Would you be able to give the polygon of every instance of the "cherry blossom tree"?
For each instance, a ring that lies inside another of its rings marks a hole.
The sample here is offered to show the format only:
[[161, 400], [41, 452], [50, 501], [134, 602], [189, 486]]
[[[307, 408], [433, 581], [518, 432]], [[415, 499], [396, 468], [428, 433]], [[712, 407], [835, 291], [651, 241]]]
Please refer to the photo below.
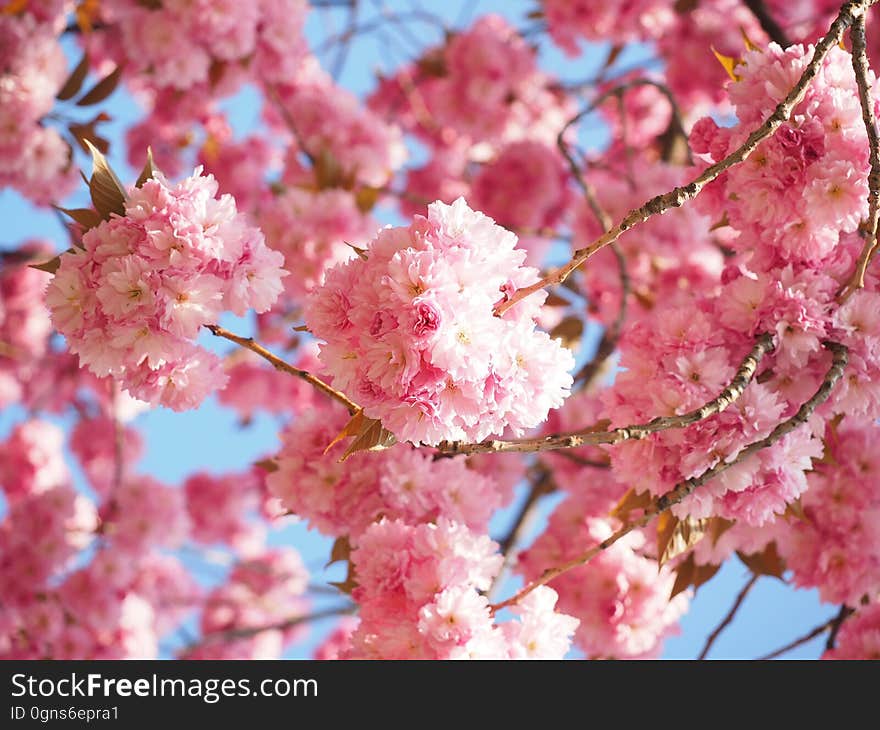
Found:
[[[0, 443], [0, 658], [271, 658], [305, 641], [315, 621], [335, 621], [314, 653], [318, 658], [646, 658], [659, 656], [693, 599], [728, 561], [744, 563], [751, 576], [700, 654], [705, 658], [758, 579], [816, 591], [834, 617], [767, 655], [771, 657], [822, 635], [826, 658], [880, 658], [880, 282], [874, 263], [880, 214], [880, 142], [877, 131], [880, 18], [872, 0], [727, 0], [540, 0], [517, 21], [477, 10], [454, 24], [418, 6], [339, 0], [11, 0], [0, 4], [0, 186], [64, 221], [65, 241], [34, 237], [3, 248], [0, 275], [0, 403], [10, 424]], [[277, 436], [260, 459], [225, 474], [205, 468], [169, 485], [138, 466], [145, 449], [135, 418], [148, 409], [195, 410], [211, 397], [248, 427], [257, 414], [270, 414]], [[397, 55], [361, 95], [338, 83], [354, 46], [371, 36]], [[277, 532], [294, 519], [326, 537], [337, 580], [329, 581]], [[238, 135], [228, 101], [258, 98], [260, 124]], [[111, 118], [121, 94], [140, 107], [124, 130]], [[328, 15], [343, 23], [316, 42], [308, 24]], [[546, 50], [566, 57], [564, 78], [541, 63]], [[547, 518], [536, 536], [526, 528], [535, 514]], [[603, 53], [588, 79], [576, 74]]]

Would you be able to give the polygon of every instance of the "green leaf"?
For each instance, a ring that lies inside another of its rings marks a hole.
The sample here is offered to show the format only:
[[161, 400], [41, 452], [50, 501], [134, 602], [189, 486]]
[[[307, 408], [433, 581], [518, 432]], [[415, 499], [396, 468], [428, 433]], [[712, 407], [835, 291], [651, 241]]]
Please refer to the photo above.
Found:
[[127, 194], [122, 184], [111, 168], [104, 155], [89, 141], [85, 139], [85, 143], [92, 155], [93, 161], [92, 175], [89, 181], [89, 187], [93, 205], [103, 219], [109, 219], [114, 212], [122, 217], [125, 213], [125, 202], [127, 198]]
[[88, 73], [89, 67], [88, 55], [84, 54], [82, 58], [56, 95], [57, 99], [63, 101], [70, 99], [79, 92]]
[[87, 106], [99, 103], [109, 97], [115, 90], [121, 77], [123, 66], [119, 65], [112, 72], [98, 82], [81, 98], [76, 102], [77, 106]]

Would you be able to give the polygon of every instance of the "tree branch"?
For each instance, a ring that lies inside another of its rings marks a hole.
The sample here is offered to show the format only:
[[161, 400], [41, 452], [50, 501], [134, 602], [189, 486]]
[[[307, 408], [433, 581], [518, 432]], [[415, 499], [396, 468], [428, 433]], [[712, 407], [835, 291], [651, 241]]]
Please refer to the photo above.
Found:
[[727, 626], [732, 622], [738, 610], [746, 597], [756, 582], [759, 576], [758, 574], [752, 574], [748, 582], [746, 583], [737, 596], [731, 608], [722, 620], [709, 636], [701, 652], [698, 657], [699, 660], [704, 660], [711, 649], [714, 643]]
[[716, 476], [760, 451], [772, 445], [807, 421], [819, 406], [827, 400], [833, 388], [842, 377], [848, 361], [848, 349], [839, 343], [827, 341], [822, 344], [832, 353], [832, 363], [819, 387], [812, 397], [801, 406], [795, 415], [777, 425], [768, 436], [746, 446], [732, 458], [720, 462], [696, 477], [682, 481], [655, 502], [641, 518], [622, 527], [606, 539], [571, 560], [547, 570], [537, 579], [527, 585], [511, 598], [492, 606], [493, 611], [515, 604], [538, 587], [547, 584], [563, 574], [588, 562], [634, 530], [648, 525], [656, 516], [682, 501], [695, 490]]
[[807, 643], [830, 629], [833, 625], [834, 619], [832, 619], [816, 627], [806, 634], [796, 639], [782, 647], [768, 654], [758, 657], [758, 661], [770, 660], [782, 655], [802, 645]]
[[772, 336], [766, 333], [759, 336], [756, 343], [741, 364], [735, 376], [727, 387], [715, 398], [697, 409], [681, 415], [656, 418], [646, 423], [605, 430], [596, 430], [596, 426], [572, 432], [529, 439], [505, 440], [491, 440], [478, 443], [444, 442], [437, 447], [440, 452], [454, 454], [468, 454], [494, 452], [535, 452], [601, 444], [612, 445], [628, 440], [639, 440], [659, 431], [675, 428], [683, 428], [722, 412], [740, 397], [753, 377], [761, 360], [773, 347]]
[[294, 367], [265, 348], [250, 337], [241, 337], [217, 325], [203, 325], [216, 336], [226, 339], [253, 352], [269, 362], [278, 370], [302, 379], [309, 383], [321, 392], [342, 404], [353, 416], [359, 409], [358, 405], [336, 390], [319, 378], [304, 370]]
[[204, 646], [250, 638], [266, 631], [284, 631], [299, 625], [330, 617], [352, 614], [356, 607], [349, 605], [329, 608], [309, 614], [292, 617], [276, 623], [257, 627], [251, 627], [212, 632], [203, 636], [195, 642], [185, 647], [180, 653], [186, 654]]
[[826, 650], [833, 650], [836, 645], [837, 636], [843, 624], [856, 610], [844, 604], [842, 604], [839, 612], [835, 618], [830, 623], [830, 632], [825, 647]]
[[792, 43], [785, 32], [769, 11], [763, 0], [744, 0], [744, 4], [752, 13], [759, 22], [762, 28], [769, 38], [783, 48], [789, 47]]
[[534, 284], [516, 291], [511, 298], [498, 304], [495, 309], [496, 315], [500, 316], [528, 296], [550, 285], [561, 284], [575, 270], [595, 253], [616, 240], [626, 231], [635, 227], [654, 216], [680, 206], [696, 197], [706, 185], [729, 168], [746, 160], [755, 150], [763, 140], [771, 136], [790, 116], [795, 106], [801, 102], [809, 85], [818, 72], [824, 58], [832, 47], [839, 43], [845, 30], [872, 5], [879, 0], [851, 0], [844, 5], [825, 36], [816, 45], [811, 60], [792, 89], [778, 105], [762, 126], [752, 132], [742, 145], [722, 160], [710, 166], [686, 185], [677, 187], [667, 193], [656, 196], [627, 214], [617, 225], [587, 246], [576, 251], [568, 263], [552, 272]]
[[542, 497], [553, 492], [555, 488], [550, 471], [546, 469], [542, 469], [540, 474], [531, 486], [526, 498], [506, 536], [499, 543], [500, 551], [504, 557], [503, 563], [491, 585], [488, 594], [490, 600], [503, 584], [506, 578], [513, 560], [514, 554], [533, 518], [538, 504]]
[[845, 301], [856, 291], [864, 287], [864, 279], [869, 264], [877, 248], [878, 218], [880, 218], [880, 145], [875, 118], [873, 94], [868, 81], [869, 66], [866, 49], [865, 25], [864, 16], [854, 21], [850, 34], [852, 42], [852, 62], [858, 89], [863, 121], [869, 142], [870, 154], [869, 190], [868, 197], [869, 209], [864, 244], [853, 274], [840, 296], [841, 301]]
[[[626, 259], [616, 242], [611, 244], [611, 249], [617, 261], [621, 286], [621, 301], [617, 316], [611, 326], [605, 330], [593, 357], [577, 374], [575, 379], [582, 381], [584, 389], [588, 387], [616, 349], [627, 314], [631, 284]], [[587, 182], [580, 167], [568, 147], [565, 137], [566, 131], [583, 113], [566, 123], [557, 136], [557, 146], [568, 164], [572, 174], [582, 190], [585, 200], [601, 226], [603, 233], [607, 233], [613, 225], [610, 217], [599, 203], [593, 187]], [[598, 101], [591, 104], [590, 109], [596, 106]]]

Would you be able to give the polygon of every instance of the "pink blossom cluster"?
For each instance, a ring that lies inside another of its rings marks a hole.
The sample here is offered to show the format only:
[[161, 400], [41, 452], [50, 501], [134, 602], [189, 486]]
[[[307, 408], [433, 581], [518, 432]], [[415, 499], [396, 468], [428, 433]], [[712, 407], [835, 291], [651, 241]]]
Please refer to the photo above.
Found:
[[360, 623], [351, 636], [345, 659], [426, 659], [560, 659], [567, 653], [577, 620], [555, 611], [556, 592], [547, 587], [538, 588], [512, 610], [518, 620], [495, 624], [485, 593], [501, 565], [501, 556], [495, 552], [496, 545], [487, 537], [472, 532], [463, 525], [441, 518], [436, 523], [411, 526], [387, 518], [373, 525], [363, 534], [352, 556], [358, 584], [351, 595], [360, 605]]
[[183, 490], [162, 484], [152, 477], [144, 475], [128, 476], [121, 484], [115, 486], [100, 510], [101, 531], [118, 554], [141, 554], [153, 548], [162, 547], [172, 548], [179, 547], [188, 534], [190, 525], [188, 519]]
[[536, 270], [522, 265], [525, 253], [516, 249], [516, 236], [470, 208], [461, 198], [450, 205], [435, 203], [429, 206], [427, 218], [419, 217], [408, 227], [382, 229], [362, 257], [330, 269], [323, 286], [314, 292], [305, 318], [313, 334], [324, 341], [320, 355], [336, 386], [356, 399], [368, 417], [377, 418], [401, 440], [430, 444], [459, 439], [479, 440], [509, 428], [517, 434], [540, 423], [567, 396], [573, 359], [569, 351], [534, 327], [534, 317], [544, 297], [536, 294], [498, 318], [492, 307], [511, 292], [538, 279]]
[[877, 476], [880, 471], [880, 454], [876, 446], [876, 426], [872, 420], [845, 418], [839, 426], [828, 425], [825, 435], [825, 456], [808, 475], [809, 488], [801, 499], [804, 518], [790, 520], [781, 525], [777, 539], [780, 553], [793, 573], [793, 582], [800, 587], [818, 588], [823, 601], [856, 607], [864, 596], [876, 596], [880, 590], [880, 488]]
[[165, 1], [161, 3], [145, 3], [134, 0], [107, 0], [100, 5], [100, 19], [104, 27], [88, 39], [93, 53], [108, 56], [118, 63], [125, 63], [129, 76], [157, 88], [169, 87], [179, 91], [189, 90], [200, 85], [208, 86], [224, 73], [243, 75], [244, 68], [256, 77], [275, 82], [294, 76], [308, 50], [302, 32], [309, 5], [303, 0], [262, 0], [244, 3], [227, 0]]
[[876, 601], [858, 609], [854, 615], [846, 619], [842, 625], [836, 639], [836, 647], [823, 653], [823, 659], [838, 660], [875, 660], [880, 659], [880, 605]]
[[[120, 459], [124, 470], [122, 476], [141, 458], [144, 450], [142, 437], [138, 431], [131, 427], [117, 422], [112, 418], [105, 416], [80, 419], [70, 433], [70, 448], [86, 475], [90, 486], [100, 498], [107, 498], [113, 490], [117, 476], [117, 460]], [[121, 451], [117, 455], [117, 437]]]
[[175, 186], [159, 175], [130, 191], [123, 216], [114, 216], [85, 233], [82, 248], [65, 253], [46, 294], [55, 327], [66, 336], [70, 348], [97, 376], [112, 375], [136, 398], [178, 410], [195, 407], [209, 394], [227, 382], [217, 357], [193, 343], [202, 325], [216, 322], [224, 310], [243, 316], [250, 307], [265, 312], [281, 292], [283, 256], [267, 247], [261, 233], [236, 212], [235, 201], [228, 194], [217, 198], [217, 182], [199, 170]]
[[206, 137], [198, 153], [198, 164], [203, 165], [206, 172], [217, 179], [220, 192], [232, 195], [239, 210], [251, 212], [256, 210], [261, 202], [268, 198], [265, 180], [267, 170], [275, 166], [278, 155], [264, 135], [252, 134], [240, 140], [235, 140], [230, 126], [223, 115], [213, 115], [204, 122]]
[[707, 113], [712, 106], [729, 112], [724, 86], [729, 76], [715, 54], [738, 60], [751, 44], [763, 48], [768, 39], [756, 17], [742, 0], [700, 0], [685, 12], [677, 14], [676, 21], [657, 38], [656, 47], [665, 64], [664, 81], [691, 120], [695, 115]]
[[[43, 302], [44, 287], [48, 279], [47, 273], [29, 267], [23, 262], [19, 263], [3, 260], [0, 270], [0, 409], [23, 398], [27, 382], [38, 372], [40, 362], [47, 352], [52, 328], [48, 311]], [[23, 244], [20, 249], [24, 257], [43, 256], [52, 249], [41, 242], [34, 241]]]
[[407, 155], [399, 128], [393, 123], [386, 123], [376, 114], [362, 105], [354, 95], [334, 82], [313, 57], [309, 57], [299, 72], [273, 89], [284, 113], [271, 104], [266, 106], [265, 115], [274, 128], [292, 134], [294, 138], [289, 150], [285, 183], [300, 184], [307, 175], [299, 161], [301, 155], [307, 155], [328, 179], [318, 183], [350, 186], [356, 184], [379, 188], [386, 184], [392, 175], [403, 163]]
[[[696, 292], [710, 291], [717, 284], [723, 264], [723, 257], [708, 230], [711, 222], [692, 207], [685, 206], [661, 216], [655, 216], [640, 226], [623, 234], [616, 243], [625, 259], [631, 294], [628, 303], [628, 322], [633, 322], [670, 297], [679, 297], [684, 289]], [[609, 172], [598, 170], [586, 176], [596, 193], [597, 202], [612, 220], [617, 221], [645, 201], [686, 181], [686, 172], [680, 168], [637, 156], [629, 172]], [[590, 312], [606, 326], [615, 321], [621, 305], [621, 281], [618, 261], [610, 249], [597, 252], [581, 274], [581, 289], [587, 297]], [[572, 226], [577, 246], [587, 245], [601, 235], [603, 230], [595, 214], [584, 199], [575, 203]]]
[[261, 548], [265, 538], [265, 528], [253, 518], [260, 506], [261, 497], [259, 477], [251, 471], [242, 473], [228, 473], [217, 477], [202, 471], [191, 475], [183, 484], [186, 509], [190, 525], [189, 533], [193, 540], [206, 545], [227, 543], [243, 554], [251, 554]]
[[[323, 398], [310, 383], [297, 378], [293, 378], [270, 367], [256, 355], [244, 350], [228, 356], [226, 361], [228, 384], [217, 396], [221, 404], [234, 410], [244, 422], [249, 422], [259, 410], [278, 415], [292, 414], [296, 415], [304, 413], [314, 406], [318, 398]], [[294, 364], [307, 372], [317, 374], [321, 371], [321, 364], [317, 357], [317, 346], [311, 343], [301, 348]], [[260, 326], [261, 333], [265, 333], [265, 328]]]
[[279, 658], [285, 646], [301, 637], [308, 629], [306, 624], [289, 623], [293, 617], [306, 615], [309, 605], [304, 595], [307, 589], [309, 575], [299, 554], [290, 547], [269, 550], [235, 565], [226, 581], [207, 595], [200, 617], [201, 640], [197, 645], [185, 649], [182, 656], [189, 659], [212, 659], [241, 658], [260, 659]]
[[5, 659], [34, 659], [39, 658], [90, 659], [155, 658], [158, 654], [158, 637], [177, 627], [199, 599], [199, 590], [188, 571], [174, 557], [149, 554], [134, 562], [129, 555], [123, 561], [110, 550], [100, 550], [88, 565], [68, 574], [57, 587], [42, 587], [21, 601], [4, 604], [4, 611], [0, 617], [0, 655]]
[[44, 420], [33, 419], [24, 421], [14, 426], [5, 440], [0, 443], [0, 485], [9, 503], [22, 498], [40, 494], [69, 483], [70, 477], [63, 455], [64, 433], [57, 425]]
[[506, 227], [526, 232], [535, 232], [552, 227], [559, 222], [569, 202], [568, 168], [557, 150], [539, 142], [524, 140], [505, 146], [493, 160], [482, 167], [473, 181], [469, 200], [473, 206]]
[[58, 40], [58, 33], [52, 23], [42, 22], [29, 13], [19, 16], [0, 14], [0, 189], [9, 186], [36, 203], [46, 205], [64, 197], [75, 186], [76, 174], [70, 163], [71, 149], [55, 129], [40, 122], [52, 110], [55, 97], [68, 75], [67, 62]]
[[541, 0], [543, 15], [546, 20], [550, 37], [569, 56], [580, 55], [579, 40], [627, 42], [661, 37], [676, 21], [676, 12], [670, 3], [663, 0], [633, 0], [617, 4], [603, 3], [592, 0]]
[[[678, 632], [678, 621], [687, 609], [688, 601], [684, 593], [670, 600], [675, 574], [668, 564], [659, 568], [643, 533], [634, 532], [597, 556], [586, 565], [567, 572], [552, 583], [559, 596], [559, 610], [580, 620], [573, 642], [590, 658], [621, 659], [647, 658], [659, 655], [665, 638]], [[606, 517], [608, 510], [599, 506], [623, 488], [613, 477], [594, 470], [582, 470], [581, 488], [567, 497], [552, 514], [547, 528], [529, 548], [518, 557], [518, 570], [528, 580], [535, 580], [547, 569], [565, 563], [611, 535], [618, 525]]]
[[[672, 308], [655, 308], [650, 317], [636, 323], [628, 330], [620, 364], [626, 370], [617, 376], [613, 389], [605, 393], [606, 415], [615, 427], [648, 421], [655, 417], [682, 414], [713, 400], [727, 386], [753, 341], [720, 326], [710, 304], [690, 296], [680, 298]], [[734, 458], [746, 445], [765, 437], [783, 418], [794, 413], [795, 407], [770, 383], [751, 382], [742, 395], [725, 411], [683, 429], [667, 429], [640, 441], [621, 442], [610, 453], [616, 477], [636, 489], [660, 496], [685, 479], [697, 476], [722, 461]], [[672, 511], [682, 516], [706, 517], [714, 515], [758, 525], [771, 521], [808, 488], [804, 472], [822, 453], [822, 444], [807, 428], [798, 429], [747, 460], [738, 463], [700, 487]], [[821, 364], [817, 364], [814, 377], [804, 377], [801, 387], [811, 395], [819, 385]]]
[[339, 459], [348, 444], [342, 442], [328, 451], [327, 447], [342, 430], [349, 418], [344, 409], [320, 407], [295, 419], [282, 436], [282, 448], [276, 459], [278, 469], [267, 476], [268, 489], [291, 512], [303, 518], [327, 536], [348, 536], [353, 543], [377, 520], [384, 516], [411, 524], [433, 521], [442, 516], [477, 531], [487, 530], [490, 517], [511, 497], [511, 491], [495, 479], [490, 472], [482, 473], [469, 467], [465, 457], [434, 459], [429, 450], [419, 450], [400, 444], [381, 452], [359, 452], [340, 463]]
[[325, 272], [336, 264], [346, 261], [356, 255], [352, 246], [362, 247], [373, 235], [378, 227], [359, 207], [354, 194], [338, 187], [315, 192], [296, 187], [292, 187], [261, 205], [257, 218], [269, 246], [283, 254], [290, 274], [285, 281], [284, 299], [294, 306], [301, 306], [307, 295], [317, 286], [323, 283]]
[[[854, 231], [867, 210], [868, 145], [849, 54], [837, 47], [830, 49], [803, 100], [786, 123], [759, 146], [745, 162], [726, 171], [697, 202], [707, 214], [719, 220], [723, 215], [740, 236], [730, 243], [737, 250], [753, 247], [760, 240], [762, 257], [786, 261], [817, 263], [828, 256], [838, 241], [840, 233]], [[739, 121], [736, 127], [719, 127], [711, 117], [700, 119], [689, 136], [693, 151], [716, 163], [739, 146], [768, 117], [768, 110], [781, 100], [795, 84], [812, 55], [812, 47], [794, 46], [784, 50], [771, 43], [764, 51], [748, 51], [734, 71], [740, 79], [727, 87]]]
[[392, 77], [383, 80], [368, 102], [371, 107], [416, 134], [439, 153], [457, 145], [466, 148], [469, 157], [480, 160], [490, 156], [499, 144], [530, 139], [552, 146], [565, 123], [574, 114], [572, 102], [549, 77], [537, 68], [534, 49], [500, 16], [490, 14], [482, 17], [466, 30], [450, 35], [445, 45], [427, 50], [415, 65], [403, 67]]
[[68, 567], [80, 551], [91, 543], [97, 523], [97, 516], [92, 503], [65, 482], [43, 491], [27, 494], [11, 501], [0, 525], [0, 586], [4, 600], [4, 606], [26, 604], [52, 577]]

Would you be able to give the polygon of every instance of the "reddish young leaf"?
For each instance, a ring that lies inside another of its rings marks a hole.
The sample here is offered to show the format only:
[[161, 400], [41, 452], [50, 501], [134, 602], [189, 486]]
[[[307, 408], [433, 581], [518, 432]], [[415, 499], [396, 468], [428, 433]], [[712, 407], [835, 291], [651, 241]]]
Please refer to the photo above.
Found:
[[109, 97], [115, 90], [121, 77], [123, 68], [120, 64], [112, 72], [98, 82], [81, 98], [76, 102], [77, 106], [88, 106], [99, 103]]

